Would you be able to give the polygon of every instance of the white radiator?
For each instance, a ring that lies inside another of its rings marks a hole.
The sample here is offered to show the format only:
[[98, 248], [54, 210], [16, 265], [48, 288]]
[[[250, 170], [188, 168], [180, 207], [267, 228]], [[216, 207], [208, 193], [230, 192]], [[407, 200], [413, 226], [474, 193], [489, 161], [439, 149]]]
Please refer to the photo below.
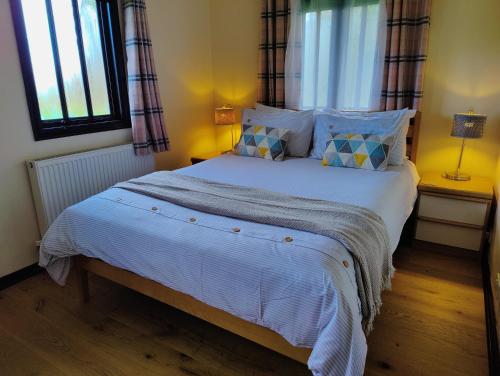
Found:
[[139, 157], [135, 155], [131, 144], [106, 148], [69, 155], [39, 160], [31, 160], [27, 162], [39, 227], [42, 235], [59, 214], [67, 207], [85, 199], [108, 188], [118, 182], [141, 176], [154, 171], [154, 157], [151, 155]]

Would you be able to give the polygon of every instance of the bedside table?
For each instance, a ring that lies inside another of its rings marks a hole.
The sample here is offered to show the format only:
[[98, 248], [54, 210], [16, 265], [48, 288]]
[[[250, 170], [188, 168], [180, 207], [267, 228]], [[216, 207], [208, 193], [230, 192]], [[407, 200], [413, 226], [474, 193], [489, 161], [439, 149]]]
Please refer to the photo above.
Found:
[[196, 155], [191, 157], [191, 162], [193, 165], [219, 156], [222, 155], [222, 152], [218, 151], [214, 151], [212, 152]]
[[417, 222], [415, 239], [422, 241], [480, 252], [483, 247], [486, 235], [489, 216], [493, 198], [493, 182], [486, 178], [473, 177], [470, 181], [454, 181], [443, 178], [440, 173], [425, 173], [418, 186], [419, 194], [417, 212]]

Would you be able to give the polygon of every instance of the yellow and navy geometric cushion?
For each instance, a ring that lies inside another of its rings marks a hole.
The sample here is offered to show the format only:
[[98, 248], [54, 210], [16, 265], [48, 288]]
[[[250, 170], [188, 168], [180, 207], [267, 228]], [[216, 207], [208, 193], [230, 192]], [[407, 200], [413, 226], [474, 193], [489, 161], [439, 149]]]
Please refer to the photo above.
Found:
[[334, 133], [328, 143], [322, 162], [324, 166], [345, 167], [383, 171], [387, 168], [389, 153], [395, 136], [388, 136], [368, 134], [344, 134]]
[[242, 124], [242, 133], [239, 141], [236, 145], [234, 151], [236, 155], [257, 157], [272, 160], [283, 161], [290, 133], [288, 129], [280, 128], [273, 128], [260, 125], [254, 125]]

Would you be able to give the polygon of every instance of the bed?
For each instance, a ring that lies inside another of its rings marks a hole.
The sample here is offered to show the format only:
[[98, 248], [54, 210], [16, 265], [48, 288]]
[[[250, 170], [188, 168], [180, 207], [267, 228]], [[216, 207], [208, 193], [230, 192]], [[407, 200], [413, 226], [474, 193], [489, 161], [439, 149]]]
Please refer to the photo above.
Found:
[[[308, 365], [314, 374], [361, 374], [366, 354], [366, 340], [361, 323], [361, 312], [351, 254], [335, 239], [312, 233], [204, 213], [114, 187], [65, 210], [48, 231], [43, 241], [40, 261], [58, 283], [63, 284], [70, 268], [69, 256], [74, 256], [83, 298], [89, 298], [87, 273], [92, 272], [152, 297], [258, 343]], [[384, 172], [324, 167], [317, 160], [306, 158], [290, 158], [281, 163], [232, 155], [224, 156], [178, 170], [178, 174], [243, 186], [264, 189], [289, 195], [351, 204], [370, 209], [382, 218], [388, 230], [390, 251], [395, 252], [404, 225], [411, 213], [417, 196], [418, 175], [412, 161], [408, 160], [401, 166], [391, 166]], [[417, 126], [413, 125], [408, 136], [408, 154], [414, 161]]]

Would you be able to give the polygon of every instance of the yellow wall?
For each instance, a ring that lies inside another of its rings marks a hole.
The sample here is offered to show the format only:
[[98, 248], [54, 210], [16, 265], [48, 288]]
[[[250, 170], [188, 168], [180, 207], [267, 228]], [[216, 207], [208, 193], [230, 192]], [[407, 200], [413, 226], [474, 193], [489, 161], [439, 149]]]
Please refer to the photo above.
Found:
[[[0, 277], [36, 262], [37, 254], [34, 242], [40, 239], [24, 160], [131, 142], [130, 130], [122, 130], [43, 141], [34, 142], [27, 106], [8, 0], [0, 0], [0, 185]], [[191, 153], [208, 151], [215, 149], [214, 130], [212, 117], [213, 109], [210, 20], [210, 0], [149, 0], [148, 12], [161, 93], [166, 114], [165, 118], [172, 144], [172, 151], [160, 155], [157, 159], [158, 168], [177, 167], [188, 164]]]
[[188, 165], [191, 155], [215, 150], [213, 115], [213, 94], [210, 13], [210, 0], [149, 0], [147, 4], [148, 15], [161, 94], [165, 111], [165, 120], [171, 142], [171, 152], [157, 154], [157, 169], [170, 169]]
[[452, 169], [456, 166], [461, 140], [449, 136], [453, 114], [473, 107], [475, 111], [487, 114], [488, 118], [483, 139], [467, 140], [463, 163], [463, 172], [494, 178], [500, 144], [500, 1], [496, 0], [471, 1], [467, 0], [434, 0], [432, 4], [430, 38], [424, 86], [424, 97], [422, 105], [422, 127], [417, 164], [419, 171]]
[[[256, 0], [211, 0], [212, 55], [213, 59], [214, 97], [215, 106], [230, 104], [235, 107], [237, 116], [241, 115], [241, 109], [247, 107], [253, 107], [256, 99], [258, 62], [259, 27], [260, 1]], [[216, 126], [218, 150], [228, 150], [231, 144], [230, 126]], [[235, 133], [239, 126], [235, 126]]]

